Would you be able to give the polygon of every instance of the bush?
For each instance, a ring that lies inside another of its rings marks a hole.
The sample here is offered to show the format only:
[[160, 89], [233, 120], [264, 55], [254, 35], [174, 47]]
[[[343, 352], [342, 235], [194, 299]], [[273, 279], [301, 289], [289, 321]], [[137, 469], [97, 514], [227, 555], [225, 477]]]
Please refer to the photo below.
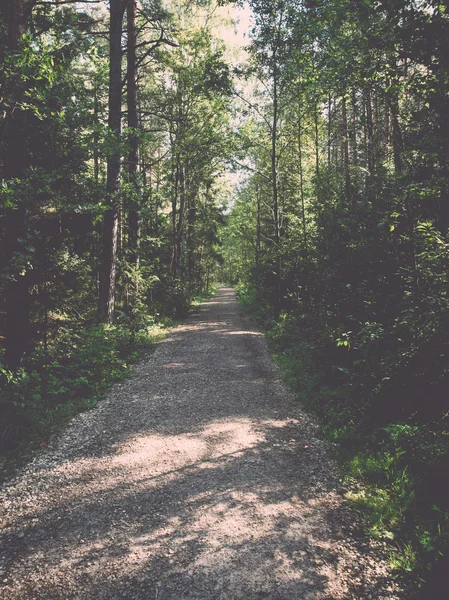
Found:
[[13, 373], [0, 366], [0, 415], [0, 449], [3, 454], [15, 449], [22, 441], [32, 439], [44, 441], [53, 430], [75, 414], [92, 407], [112, 384], [127, 377], [133, 364], [163, 335], [163, 326], [155, 325], [152, 317], [146, 317], [137, 310], [123, 317], [118, 325], [96, 325], [76, 331], [62, 328], [57, 341], [47, 352], [37, 347], [17, 372]]
[[[388, 540], [393, 544], [392, 563], [399, 572], [414, 572], [422, 576], [449, 550], [449, 425], [433, 398], [440, 396], [444, 381], [436, 359], [444, 355], [442, 343], [436, 346], [437, 357], [425, 340], [404, 352], [405, 338], [394, 344], [382, 325], [374, 321], [363, 323], [353, 329], [329, 326], [312, 314], [298, 312], [282, 313], [276, 322], [269, 316], [270, 310], [258, 302], [253, 288], [247, 285], [240, 288], [240, 299], [250, 314], [265, 331], [271, 348], [288, 384], [305, 407], [319, 416], [323, 435], [339, 445], [338, 456], [343, 475], [349, 484], [349, 498], [365, 520], [367, 534]], [[415, 400], [405, 392], [417, 385], [416, 378], [422, 376], [426, 375], [427, 395]], [[429, 360], [439, 368], [428, 369]], [[393, 389], [400, 397], [392, 400]]]

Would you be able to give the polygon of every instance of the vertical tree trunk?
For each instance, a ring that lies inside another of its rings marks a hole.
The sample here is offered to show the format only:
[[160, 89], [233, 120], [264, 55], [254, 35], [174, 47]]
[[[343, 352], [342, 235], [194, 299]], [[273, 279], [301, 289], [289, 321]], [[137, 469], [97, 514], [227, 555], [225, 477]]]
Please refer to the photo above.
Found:
[[396, 95], [391, 100], [390, 107], [391, 111], [392, 127], [392, 139], [393, 147], [394, 165], [396, 173], [400, 174], [402, 167], [402, 162], [403, 140], [401, 128], [399, 122], [399, 105]]
[[319, 139], [318, 116], [318, 101], [316, 101], [315, 104], [314, 116], [315, 136], [315, 168], [317, 180], [318, 185], [318, 181], [320, 172], [319, 157]]
[[278, 79], [277, 58], [275, 50], [273, 53], [273, 116], [271, 136], [271, 162], [273, 215], [274, 225], [275, 259], [275, 301], [274, 306], [276, 315], [280, 313], [281, 305], [281, 260], [280, 237], [279, 199], [278, 185], [277, 152], [278, 122], [279, 115], [278, 94]]
[[94, 125], [96, 129], [94, 130], [93, 143], [93, 149], [94, 171], [94, 178], [97, 185], [99, 182], [99, 134], [97, 128], [99, 121], [99, 113], [98, 90], [98, 83], [95, 75], [94, 77]]
[[171, 128], [170, 133], [171, 163], [171, 167], [172, 191], [171, 189], [172, 197], [171, 201], [172, 207], [171, 215], [172, 233], [172, 249], [171, 272], [174, 277], [176, 278], [178, 266], [177, 243], [177, 215], [178, 193], [179, 171], [179, 163], [177, 155], [175, 151], [175, 143], [174, 134]]
[[[127, 96], [128, 126], [130, 130], [129, 141], [128, 169], [129, 179], [132, 189], [132, 197], [129, 208], [128, 217], [128, 241], [129, 253], [128, 258], [129, 262], [133, 267], [138, 268], [139, 264], [140, 230], [140, 218], [138, 202], [139, 187], [137, 179], [138, 163], [139, 138], [138, 131], [139, 126], [137, 106], [137, 68], [136, 45], [137, 40], [136, 19], [136, 10], [137, 12], [136, 0], [128, 0], [127, 11]], [[138, 295], [138, 280], [135, 284], [134, 296]]]
[[329, 93], [328, 98], [328, 150], [328, 167], [330, 170], [331, 160], [331, 130], [332, 108], [332, 97], [331, 93]]
[[350, 167], [350, 157], [349, 134], [348, 126], [347, 109], [347, 99], [345, 94], [342, 98], [342, 112], [343, 134], [343, 152], [344, 166], [345, 188], [345, 199], [348, 204], [351, 200], [351, 190]]
[[391, 127], [390, 122], [390, 110], [388, 102], [386, 102], [385, 105], [385, 122], [384, 129], [385, 127], [384, 138], [384, 142], [386, 150], [385, 155], [385, 156], [388, 160], [389, 153], [389, 149], [391, 144], [391, 138], [390, 131]]
[[256, 267], [258, 270], [260, 263], [261, 241], [261, 202], [259, 186], [260, 185], [256, 184], [256, 194], [257, 212], [256, 235], [256, 246], [255, 259]]
[[179, 167], [179, 196], [180, 200], [179, 205], [178, 218], [176, 232], [176, 252], [178, 264], [178, 267], [181, 271], [181, 276], [183, 276], [183, 272], [181, 260], [182, 256], [182, 240], [183, 236], [186, 206], [186, 186], [184, 165], [180, 164]]
[[158, 146], [157, 155], [157, 159], [155, 171], [155, 196], [156, 218], [156, 224], [155, 233], [158, 234], [158, 221], [157, 214], [159, 198], [159, 193], [161, 182], [161, 149], [159, 144]]
[[371, 91], [368, 89], [365, 94], [366, 120], [366, 133], [367, 149], [366, 147], [367, 155], [367, 165], [370, 176], [373, 179], [375, 171], [374, 148], [374, 136], [373, 119], [372, 106]]
[[351, 114], [352, 112], [350, 138], [351, 154], [352, 164], [357, 166], [358, 162], [357, 133], [357, 98], [355, 89], [353, 87], [351, 94]]
[[110, 48], [109, 55], [110, 59], [109, 74], [109, 110], [108, 125], [114, 137], [115, 146], [107, 161], [106, 201], [107, 207], [104, 215], [102, 259], [100, 274], [98, 317], [100, 322], [110, 323], [113, 319], [115, 303], [117, 251], [119, 208], [120, 175], [121, 160], [120, 155], [121, 113], [122, 62], [121, 45], [123, 19], [126, 2], [125, 0], [110, 0], [110, 21], [109, 32]]
[[308, 261], [308, 244], [306, 224], [305, 202], [304, 187], [303, 163], [302, 158], [302, 127], [301, 108], [301, 104], [298, 107], [298, 132], [297, 136], [298, 144], [298, 165], [300, 188], [301, 211], [302, 219], [303, 237], [306, 260]]
[[184, 181], [185, 191], [185, 198], [187, 218], [186, 221], [186, 241], [187, 263], [187, 277], [190, 293], [195, 289], [196, 282], [195, 279], [195, 235], [197, 211], [196, 198], [198, 190], [193, 188], [189, 185], [190, 181]]

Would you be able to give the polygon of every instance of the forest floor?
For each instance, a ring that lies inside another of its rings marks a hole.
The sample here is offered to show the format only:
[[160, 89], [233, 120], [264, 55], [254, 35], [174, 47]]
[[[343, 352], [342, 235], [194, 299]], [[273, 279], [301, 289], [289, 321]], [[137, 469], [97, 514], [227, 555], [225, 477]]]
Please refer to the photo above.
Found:
[[332, 447], [317, 437], [317, 425], [301, 409], [280, 381], [279, 372], [270, 359], [262, 333], [258, 332], [239, 308], [233, 289], [220, 288], [218, 294], [201, 305], [200, 309], [160, 343], [154, 355], [137, 365], [130, 380], [115, 386], [96, 408], [73, 419], [68, 429], [44, 450], [14, 479], [3, 486], [0, 498], [0, 596], [3, 600], [22, 599], [244, 600], [396, 599], [405, 597], [389, 573], [384, 546], [358, 538], [356, 520], [345, 502], [332, 457]]

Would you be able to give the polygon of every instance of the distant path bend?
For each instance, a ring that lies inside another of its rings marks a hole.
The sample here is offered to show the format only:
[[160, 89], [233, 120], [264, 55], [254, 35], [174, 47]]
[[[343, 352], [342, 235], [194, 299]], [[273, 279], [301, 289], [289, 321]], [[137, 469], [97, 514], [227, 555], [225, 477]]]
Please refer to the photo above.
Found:
[[290, 393], [284, 388], [268, 354], [263, 336], [251, 325], [238, 306], [233, 289], [221, 288], [216, 296], [203, 303], [200, 310], [160, 344], [154, 355], [137, 366], [130, 380], [114, 387], [99, 407], [74, 419], [65, 433], [3, 490], [0, 537], [0, 597], [4, 600], [103, 600], [250, 600], [399, 599], [378, 549], [359, 546], [350, 534], [350, 523], [325, 444], [316, 437], [313, 421], [301, 412]]

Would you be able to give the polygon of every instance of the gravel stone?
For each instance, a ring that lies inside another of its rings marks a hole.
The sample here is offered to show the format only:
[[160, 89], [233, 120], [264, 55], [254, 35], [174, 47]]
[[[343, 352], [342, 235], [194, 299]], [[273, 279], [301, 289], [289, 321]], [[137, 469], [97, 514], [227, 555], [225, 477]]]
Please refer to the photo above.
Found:
[[299, 408], [291, 393], [282, 385], [278, 371], [269, 357], [264, 337], [241, 312], [232, 289], [220, 288], [218, 295], [203, 303], [200, 309], [158, 346], [153, 356], [137, 365], [130, 380], [113, 387], [106, 399], [93, 410], [77, 416], [63, 434], [40, 453], [15, 479], [4, 484], [0, 498], [0, 554], [2, 558], [0, 588], [1, 600], [115, 600], [126, 599], [139, 600], [339, 600], [356, 599], [397, 600], [407, 597], [390, 575], [382, 544], [361, 545], [350, 531], [355, 519], [346, 505], [331, 456], [334, 448], [317, 438], [317, 424]]

